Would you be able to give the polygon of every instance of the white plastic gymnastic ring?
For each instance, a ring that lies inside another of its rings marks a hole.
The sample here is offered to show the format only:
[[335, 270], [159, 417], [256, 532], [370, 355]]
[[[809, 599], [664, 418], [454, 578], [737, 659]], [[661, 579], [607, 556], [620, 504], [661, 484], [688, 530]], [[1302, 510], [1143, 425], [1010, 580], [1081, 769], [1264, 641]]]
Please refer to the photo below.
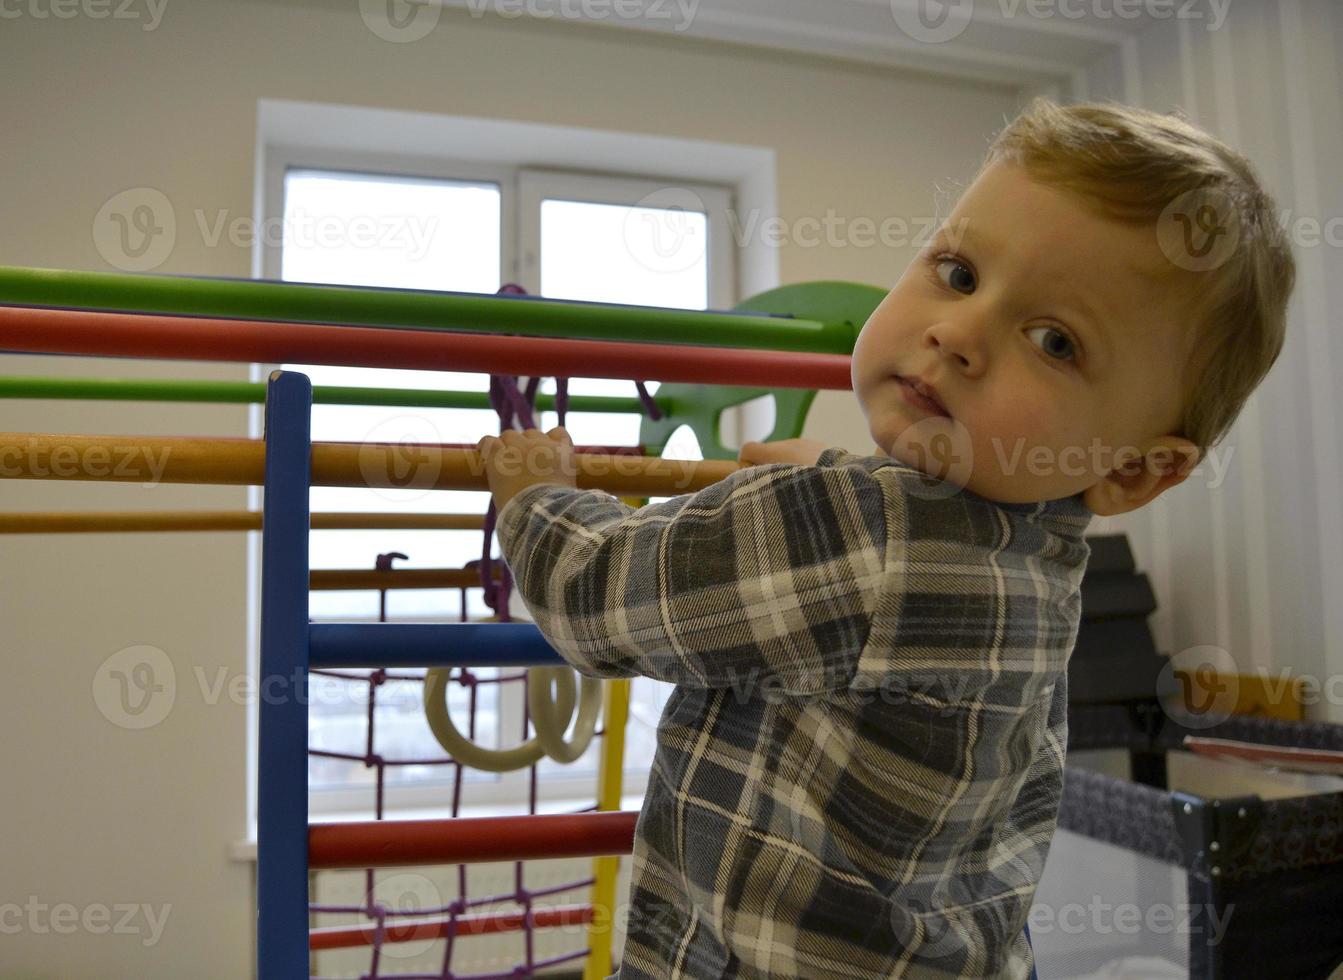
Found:
[[[600, 679], [582, 675], [578, 714], [572, 739], [566, 742], [564, 735], [572, 717], [575, 671], [567, 667], [529, 669], [527, 682], [529, 715], [536, 732], [536, 739], [550, 758], [562, 764], [572, 763], [583, 755], [594, 737], [602, 700], [602, 687]], [[550, 697], [552, 680], [558, 686], [555, 698]]]
[[[594, 734], [601, 701], [600, 680], [584, 677], [578, 719], [573, 740], [567, 743], [562, 739], [575, 707], [574, 672], [566, 667], [533, 669], [529, 673], [529, 710], [539, 735], [508, 749], [492, 749], [477, 744], [461, 734], [451, 718], [447, 703], [451, 668], [432, 668], [425, 674], [424, 701], [426, 719], [436, 740], [455, 761], [481, 771], [506, 772], [527, 768], [548, 754], [545, 746], [548, 742], [557, 752], [556, 760], [565, 763], [574, 761], [585, 751]], [[559, 686], [553, 703], [549, 694], [552, 679]], [[547, 736], [544, 742], [540, 736], [543, 726]]]
[[463, 765], [487, 772], [507, 772], [530, 767], [544, 755], [544, 749], [535, 737], [509, 749], [493, 749], [478, 745], [462, 735], [451, 719], [447, 701], [448, 688], [451, 672], [451, 668], [432, 668], [427, 671], [424, 686], [424, 705], [427, 722], [435, 738], [452, 759]]

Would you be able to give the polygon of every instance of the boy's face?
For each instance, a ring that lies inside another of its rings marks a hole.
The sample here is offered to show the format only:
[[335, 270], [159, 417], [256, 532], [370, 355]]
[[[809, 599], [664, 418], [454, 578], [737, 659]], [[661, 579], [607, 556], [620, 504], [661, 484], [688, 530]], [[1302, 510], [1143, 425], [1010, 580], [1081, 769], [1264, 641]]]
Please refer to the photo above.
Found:
[[[963, 195], [955, 210], [867, 321], [856, 343], [852, 361], [853, 386], [878, 446], [885, 453], [997, 502], [1020, 503], [1050, 500], [1082, 493], [1095, 513], [1119, 513], [1140, 506], [1182, 480], [1198, 455], [1195, 445], [1177, 437], [1181, 404], [1178, 377], [1188, 351], [1194, 297], [1174, 287], [1154, 229], [1125, 225], [1101, 216], [1070, 194], [1034, 181], [1015, 164], [997, 161]], [[945, 414], [911, 396], [901, 377], [914, 377], [933, 387]]]

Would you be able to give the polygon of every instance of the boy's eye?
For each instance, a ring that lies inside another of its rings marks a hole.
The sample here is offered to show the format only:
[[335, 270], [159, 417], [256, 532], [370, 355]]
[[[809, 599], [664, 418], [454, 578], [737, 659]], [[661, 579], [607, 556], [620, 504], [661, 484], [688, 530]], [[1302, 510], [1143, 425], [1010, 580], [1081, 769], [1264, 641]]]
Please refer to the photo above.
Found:
[[1076, 356], [1076, 351], [1072, 340], [1066, 333], [1053, 327], [1042, 326], [1028, 329], [1028, 335], [1042, 330], [1050, 336], [1042, 346], [1048, 355], [1061, 360], [1074, 360]]
[[[939, 278], [951, 288], [959, 292], [972, 292], [974, 287], [974, 274], [964, 263], [957, 259], [948, 257], [939, 257], [935, 260], [935, 270]], [[951, 266], [951, 271], [944, 276], [943, 271], [946, 266]]]

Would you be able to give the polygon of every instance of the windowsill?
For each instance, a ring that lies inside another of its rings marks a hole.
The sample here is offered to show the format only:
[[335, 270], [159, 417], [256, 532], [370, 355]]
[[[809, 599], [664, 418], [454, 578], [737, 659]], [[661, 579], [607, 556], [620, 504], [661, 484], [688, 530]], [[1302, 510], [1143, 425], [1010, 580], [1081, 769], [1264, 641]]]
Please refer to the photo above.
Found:
[[[407, 808], [396, 809], [388, 819], [392, 821], [451, 819], [451, 810], [442, 807], [426, 808]], [[469, 818], [517, 815], [517, 805], [491, 804], [483, 805], [462, 806], [459, 811], [459, 817]], [[228, 855], [230, 861], [240, 863], [255, 863], [257, 856], [257, 844], [255, 835], [229, 844]], [[591, 796], [579, 799], [562, 799], [542, 801], [539, 805], [542, 814], [572, 812], [591, 805]], [[313, 824], [373, 820], [373, 811], [353, 811], [347, 813], [314, 815], [310, 819]], [[621, 811], [639, 811], [642, 806], [645, 794], [641, 792], [622, 796]]]

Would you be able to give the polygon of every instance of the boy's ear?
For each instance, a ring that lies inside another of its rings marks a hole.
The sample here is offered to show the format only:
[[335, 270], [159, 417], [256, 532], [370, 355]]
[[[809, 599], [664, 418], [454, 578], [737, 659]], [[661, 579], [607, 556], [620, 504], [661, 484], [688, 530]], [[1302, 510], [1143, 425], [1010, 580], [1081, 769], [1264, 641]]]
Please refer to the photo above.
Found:
[[1176, 436], [1163, 436], [1152, 441], [1139, 456], [1129, 453], [1126, 459], [1116, 461], [1117, 466], [1083, 493], [1084, 504], [1097, 516], [1111, 516], [1135, 510], [1149, 503], [1163, 492], [1183, 482], [1197, 464], [1201, 455], [1198, 446], [1189, 440]]

